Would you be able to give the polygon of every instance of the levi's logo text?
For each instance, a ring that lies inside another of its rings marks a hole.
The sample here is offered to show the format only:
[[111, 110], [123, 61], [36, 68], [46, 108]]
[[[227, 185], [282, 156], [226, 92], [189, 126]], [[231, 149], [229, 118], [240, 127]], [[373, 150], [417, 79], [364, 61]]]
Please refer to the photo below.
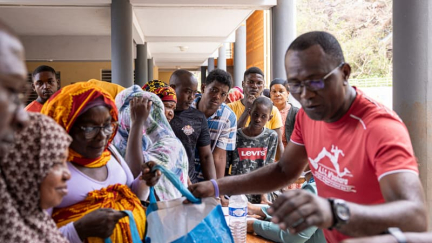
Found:
[[247, 216], [247, 207], [241, 208], [235, 208], [229, 207], [229, 214], [230, 216], [239, 217], [243, 217]]
[[308, 157], [310, 164], [315, 170], [313, 174], [315, 179], [321, 181], [328, 186], [332, 187], [339, 190], [347, 192], [357, 192], [354, 186], [349, 184], [349, 179], [353, 177], [352, 173], [350, 171], [347, 167], [341, 168], [339, 162], [341, 158], [345, 156], [344, 152], [336, 146], [332, 144], [330, 151], [330, 153], [324, 146], [315, 159]]
[[241, 160], [245, 160], [247, 159], [252, 160], [256, 160], [260, 159], [265, 160], [267, 153], [267, 147], [263, 148], [238, 148], [239, 158]]

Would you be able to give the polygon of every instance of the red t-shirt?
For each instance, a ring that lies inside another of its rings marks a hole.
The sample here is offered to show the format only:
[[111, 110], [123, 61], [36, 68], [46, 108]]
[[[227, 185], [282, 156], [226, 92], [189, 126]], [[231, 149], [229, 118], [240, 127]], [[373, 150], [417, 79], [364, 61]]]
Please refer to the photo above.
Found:
[[[357, 95], [352, 105], [345, 115], [336, 122], [328, 123], [321, 121], [315, 121], [309, 118], [302, 108], [298, 111], [295, 126], [290, 142], [300, 145], [304, 145], [307, 152], [310, 167], [315, 179], [319, 196], [326, 198], [333, 197], [360, 204], [377, 204], [385, 202], [380, 189], [379, 180], [389, 174], [405, 171], [418, 174], [418, 168], [407, 129], [396, 113], [390, 110], [366, 96], [360, 90], [356, 89]], [[338, 242], [348, 237], [335, 230], [324, 230], [326, 238], [329, 243]]]
[[25, 110], [31, 112], [40, 112], [43, 106], [44, 105], [40, 103], [35, 100], [34, 101], [30, 103], [30, 104], [25, 107]]

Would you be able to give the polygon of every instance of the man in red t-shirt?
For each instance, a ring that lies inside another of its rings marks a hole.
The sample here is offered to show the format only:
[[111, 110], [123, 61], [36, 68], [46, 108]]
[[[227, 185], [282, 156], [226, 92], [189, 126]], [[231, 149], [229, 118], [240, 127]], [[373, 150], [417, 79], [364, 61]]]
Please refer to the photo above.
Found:
[[57, 80], [55, 70], [49, 66], [43, 65], [38, 67], [33, 71], [32, 78], [33, 79], [32, 86], [35, 91], [38, 95], [38, 98], [26, 106], [25, 110], [33, 112], [40, 112], [42, 108], [44, 103], [59, 89], [60, 85], [59, 80]]
[[[308, 162], [314, 176], [319, 196], [300, 190], [290, 190], [278, 198], [269, 209], [273, 222], [279, 224], [281, 228], [297, 233], [311, 226], [323, 228], [328, 242], [338, 242], [346, 238], [359, 236], [376, 235], [385, 232], [390, 227], [397, 227], [403, 231], [426, 231], [428, 223], [423, 190], [418, 175], [418, 168], [407, 129], [398, 116], [393, 112], [369, 98], [360, 90], [349, 85], [348, 81], [351, 71], [350, 65], [345, 62], [341, 48], [336, 38], [325, 32], [309, 32], [298, 37], [289, 47], [285, 57], [285, 65], [291, 93], [302, 104], [302, 108], [297, 115], [295, 129], [280, 161], [248, 174], [217, 179], [220, 194], [263, 193], [281, 188], [295, 181]], [[213, 196], [215, 191], [214, 186], [210, 181], [188, 187], [198, 197]]]

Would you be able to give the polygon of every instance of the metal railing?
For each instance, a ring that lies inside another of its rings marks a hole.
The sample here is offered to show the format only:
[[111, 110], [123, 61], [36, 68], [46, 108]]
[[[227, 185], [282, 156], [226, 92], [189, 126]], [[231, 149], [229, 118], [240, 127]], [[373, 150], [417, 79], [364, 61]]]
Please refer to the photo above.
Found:
[[349, 79], [349, 82], [351, 86], [362, 87], [392, 87], [392, 78], [368, 78], [366, 79]]

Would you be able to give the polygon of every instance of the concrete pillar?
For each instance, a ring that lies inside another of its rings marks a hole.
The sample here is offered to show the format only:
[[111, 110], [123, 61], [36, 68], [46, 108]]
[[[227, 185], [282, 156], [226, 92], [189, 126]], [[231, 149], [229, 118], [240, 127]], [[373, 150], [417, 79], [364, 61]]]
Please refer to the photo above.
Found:
[[217, 68], [226, 71], [226, 50], [225, 43], [223, 43], [221, 47], [219, 47], [218, 51]]
[[[206, 77], [206, 68], [205, 66], [201, 66], [201, 84], [205, 83]], [[201, 88], [199, 87], [198, 87], [199, 89]]]
[[[432, 62], [432, 1], [416, 0], [407, 1], [403, 0], [393, 0], [393, 108], [400, 116], [408, 128], [416, 156], [419, 164], [420, 178], [425, 191], [428, 209], [432, 208], [432, 129], [429, 128], [432, 126], [432, 81], [432, 69], [429, 67]], [[432, 220], [432, 211], [429, 209], [429, 220]]]
[[148, 60], [148, 81], [154, 80], [153, 79], [154, 75], [153, 74], [154, 61], [153, 57], [149, 59]]
[[148, 80], [148, 73], [147, 68], [148, 70], [147, 57], [147, 43], [143, 44], [137, 44], [137, 57], [135, 63], [135, 83], [140, 86], [143, 86]]
[[132, 19], [132, 7], [129, 0], [112, 0], [111, 9], [111, 58], [112, 82], [120, 85], [126, 87], [132, 86], [134, 81], [133, 76], [133, 49], [132, 30], [133, 26]]
[[235, 41], [234, 46], [234, 80], [233, 78], [234, 83], [233, 86], [237, 86], [241, 87], [243, 79], [244, 73], [246, 70], [246, 27], [245, 25], [241, 25], [236, 31]]
[[274, 7], [272, 7], [272, 29], [271, 44], [272, 42], [271, 51], [271, 75], [272, 73], [271, 79], [280, 78], [286, 79], [286, 75], [285, 71], [284, 60], [285, 53], [287, 49], [291, 42], [295, 39], [296, 35], [295, 10], [295, 0], [277, 0], [277, 5]]
[[208, 58], [208, 72], [210, 72], [215, 68], [214, 63], [214, 58]]

